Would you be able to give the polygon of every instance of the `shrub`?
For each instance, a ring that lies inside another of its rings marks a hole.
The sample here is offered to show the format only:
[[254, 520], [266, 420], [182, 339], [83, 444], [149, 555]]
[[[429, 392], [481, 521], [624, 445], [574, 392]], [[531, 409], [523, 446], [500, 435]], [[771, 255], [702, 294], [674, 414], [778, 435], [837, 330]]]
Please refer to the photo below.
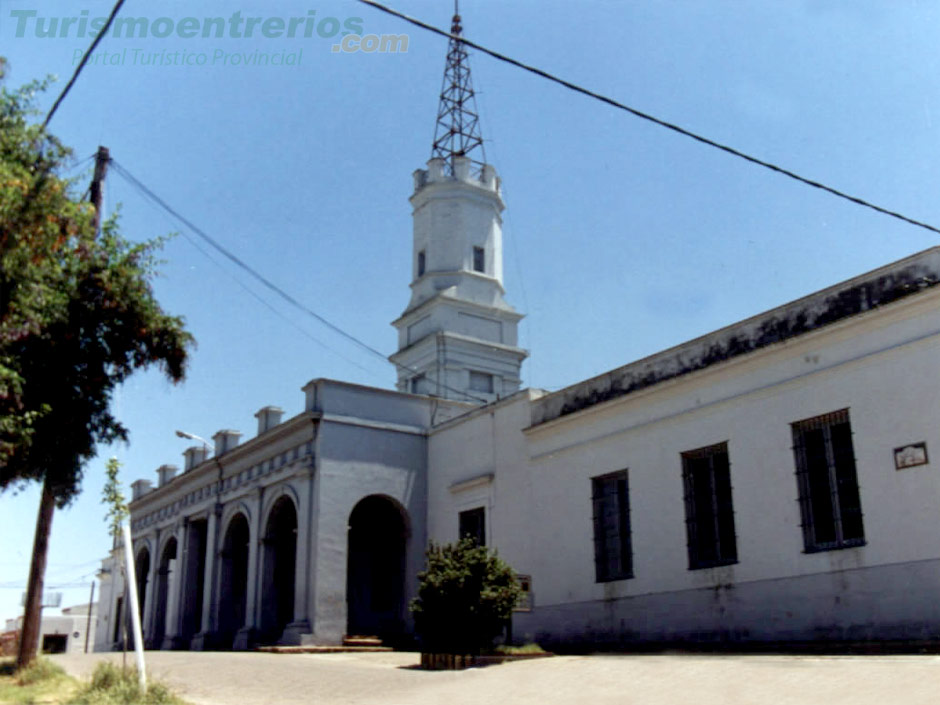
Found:
[[66, 675], [64, 670], [58, 665], [46, 659], [35, 659], [28, 667], [16, 671], [15, 675], [17, 684], [23, 686], [33, 685], [41, 682], [61, 678]]
[[438, 545], [432, 543], [426, 552], [427, 566], [419, 575], [418, 595], [410, 605], [415, 621], [415, 626], [423, 651], [430, 653], [476, 654], [489, 647], [506, 625], [521, 594], [521, 590], [512, 569], [493, 552], [482, 546], [478, 546], [473, 539], [465, 538], [456, 544]]
[[163, 683], [149, 681], [146, 694], [140, 692], [137, 670], [133, 668], [123, 668], [111, 662], [103, 661], [96, 666], [90, 682], [84, 687], [69, 701], [70, 705], [180, 705], [184, 702], [173, 694]]

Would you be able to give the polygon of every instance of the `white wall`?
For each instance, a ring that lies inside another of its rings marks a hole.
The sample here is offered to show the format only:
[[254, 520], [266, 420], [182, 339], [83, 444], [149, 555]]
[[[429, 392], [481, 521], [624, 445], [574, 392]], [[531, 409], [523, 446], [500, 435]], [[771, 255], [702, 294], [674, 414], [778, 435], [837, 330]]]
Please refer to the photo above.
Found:
[[[438, 429], [430, 439], [430, 538], [444, 542], [455, 539], [459, 496], [446, 488], [477, 473], [494, 472], [490, 542], [520, 573], [532, 573], [536, 607], [531, 619], [537, 625], [539, 610], [565, 607], [567, 622], [578, 620], [578, 604], [614, 604], [618, 599], [790, 579], [940, 559], [940, 543], [936, 538], [936, 514], [940, 501], [940, 479], [934, 464], [896, 471], [893, 448], [925, 440], [930, 454], [940, 453], [940, 376], [937, 368], [940, 357], [940, 293], [930, 291], [700, 371], [564, 416], [524, 431], [532, 418], [543, 418], [538, 400], [529, 405], [522, 396]], [[842, 408], [849, 408], [867, 544], [863, 547], [804, 554], [790, 423]], [[739, 561], [733, 566], [691, 571], [688, 566], [680, 452], [728, 441]], [[635, 578], [605, 583], [595, 583], [590, 478], [628, 468]], [[891, 620], [891, 606], [870, 618]]]

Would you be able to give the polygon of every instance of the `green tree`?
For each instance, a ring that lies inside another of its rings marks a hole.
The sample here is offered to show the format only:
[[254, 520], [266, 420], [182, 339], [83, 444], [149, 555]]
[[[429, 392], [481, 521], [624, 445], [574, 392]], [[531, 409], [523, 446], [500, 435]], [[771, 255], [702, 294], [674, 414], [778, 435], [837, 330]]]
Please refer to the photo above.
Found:
[[[156, 265], [154, 253], [162, 242], [131, 243], [120, 236], [116, 219], [108, 220], [96, 234], [95, 209], [76, 195], [78, 186], [61, 175], [71, 158], [71, 151], [34, 123], [36, 94], [45, 88], [44, 82], [35, 82], [12, 92], [0, 84], [0, 491], [36, 480], [44, 485], [30, 580], [31, 594], [36, 573], [40, 589], [45, 566], [45, 550], [54, 506], [64, 507], [79, 493], [84, 464], [95, 455], [97, 445], [128, 439], [127, 431], [109, 410], [113, 391], [134, 372], [157, 364], [174, 383], [183, 379], [191, 338], [180, 319], [163, 312], [150, 287]], [[33, 659], [25, 642], [19, 659], [22, 666]], [[26, 624], [32, 619], [27, 605]]]
[[126, 500], [119, 477], [119, 473], [121, 465], [115, 456], [108, 460], [106, 467], [106, 481], [102, 491], [102, 502], [107, 508], [105, 520], [108, 525], [109, 534], [115, 542], [121, 537], [122, 530], [120, 525], [129, 517], [129, 513]]
[[510, 566], [484, 546], [479, 546], [474, 539], [465, 538], [454, 544], [437, 545], [432, 542], [426, 553], [426, 567], [419, 575], [418, 595], [412, 602], [410, 608], [414, 615], [416, 629], [423, 651], [430, 653], [477, 654], [489, 647], [504, 628], [521, 596], [521, 589]]

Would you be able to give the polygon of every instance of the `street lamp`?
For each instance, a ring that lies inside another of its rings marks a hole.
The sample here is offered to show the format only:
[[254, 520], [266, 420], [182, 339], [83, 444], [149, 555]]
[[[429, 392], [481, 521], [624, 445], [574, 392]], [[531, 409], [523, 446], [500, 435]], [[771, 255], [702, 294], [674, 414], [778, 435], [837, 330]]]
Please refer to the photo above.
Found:
[[178, 437], [191, 440], [196, 440], [202, 442], [207, 451], [209, 447], [209, 442], [205, 439], [195, 434], [180, 430], [176, 430], [175, 433]]

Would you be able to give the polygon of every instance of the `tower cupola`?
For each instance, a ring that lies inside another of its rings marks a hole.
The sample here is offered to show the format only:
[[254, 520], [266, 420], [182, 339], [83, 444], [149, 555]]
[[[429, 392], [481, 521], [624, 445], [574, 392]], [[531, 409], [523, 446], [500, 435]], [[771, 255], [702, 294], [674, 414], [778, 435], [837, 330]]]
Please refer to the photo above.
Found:
[[499, 178], [494, 167], [486, 163], [465, 43], [461, 41], [462, 27], [456, 4], [431, 154], [426, 168], [414, 171], [413, 216], [412, 297], [402, 316], [392, 323], [399, 331], [399, 350], [390, 357], [398, 366], [398, 390], [466, 401], [490, 401], [520, 389], [520, 367], [528, 352], [518, 347], [517, 326], [522, 316], [504, 301], [501, 214], [504, 209]]

